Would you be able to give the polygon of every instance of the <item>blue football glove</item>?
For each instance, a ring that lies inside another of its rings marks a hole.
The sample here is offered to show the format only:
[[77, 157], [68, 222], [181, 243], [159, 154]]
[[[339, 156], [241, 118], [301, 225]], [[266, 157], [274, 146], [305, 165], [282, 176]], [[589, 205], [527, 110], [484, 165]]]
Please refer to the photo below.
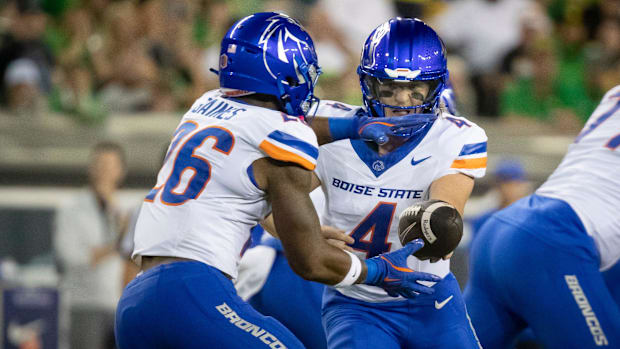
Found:
[[427, 281], [438, 282], [443, 280], [439, 277], [430, 273], [416, 272], [407, 267], [406, 258], [424, 246], [424, 242], [420, 238], [407, 243], [403, 248], [393, 252], [382, 254], [366, 260], [367, 270], [367, 276], [364, 284], [374, 285], [382, 288], [392, 297], [402, 296], [408, 298], [415, 298], [419, 293], [428, 294], [432, 294], [435, 289], [418, 283], [418, 281]]
[[429, 122], [437, 117], [433, 114], [413, 114], [397, 117], [374, 117], [362, 114], [356, 116], [341, 118], [329, 118], [329, 129], [333, 140], [348, 139], [360, 139], [373, 142], [382, 145], [388, 142], [390, 136], [395, 137], [410, 137], [418, 130]]
[[430, 123], [434, 122], [437, 118], [437, 114], [410, 114], [398, 117], [382, 118], [378, 119], [390, 119], [389, 121], [394, 124], [388, 132], [389, 136], [404, 138], [410, 137], [416, 134], [423, 129], [423, 127]]

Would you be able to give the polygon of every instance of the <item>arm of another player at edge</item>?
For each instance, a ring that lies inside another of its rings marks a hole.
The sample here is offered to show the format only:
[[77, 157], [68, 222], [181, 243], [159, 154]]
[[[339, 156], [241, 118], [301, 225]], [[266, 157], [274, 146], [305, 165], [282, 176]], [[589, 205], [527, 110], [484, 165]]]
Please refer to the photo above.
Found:
[[[472, 192], [474, 184], [474, 179], [461, 173], [457, 173], [444, 176], [436, 180], [431, 184], [430, 191], [430, 199], [435, 199], [444, 201], [454, 206], [461, 216], [462, 217], [464, 213], [464, 207]], [[453, 252], [443, 257], [444, 260], [448, 259], [452, 256]], [[431, 259], [431, 263], [440, 259], [435, 260]]]
[[[313, 181], [311, 172], [298, 166], [264, 158], [254, 162], [255, 176], [258, 185], [266, 191], [271, 201], [274, 226], [281, 233], [279, 237], [283, 245], [286, 256], [292, 269], [305, 279], [332, 285], [341, 282], [348, 272], [351, 265], [351, 257], [340, 249], [330, 245], [321, 235], [319, 220], [309, 195]], [[365, 281], [367, 269], [363, 260], [362, 270], [357, 282]]]

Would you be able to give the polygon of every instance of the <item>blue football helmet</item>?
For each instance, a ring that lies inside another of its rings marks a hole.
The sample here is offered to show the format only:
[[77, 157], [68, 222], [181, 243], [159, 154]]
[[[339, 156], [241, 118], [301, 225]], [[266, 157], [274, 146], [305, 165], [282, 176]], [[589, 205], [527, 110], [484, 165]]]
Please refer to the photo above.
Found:
[[447, 81], [446, 85], [439, 98], [440, 105], [444, 107], [448, 113], [452, 115], [459, 116], [460, 114], [457, 109], [457, 99], [450, 81]]
[[284, 110], [291, 115], [306, 115], [311, 106], [317, 99], [313, 94], [315, 85], [321, 72], [312, 39], [299, 23], [285, 14], [264, 12], [247, 16], [233, 25], [222, 40], [219, 67], [220, 88], [229, 96], [236, 96], [254, 93], [273, 95], [279, 100]]
[[[427, 118], [430, 124], [436, 119], [431, 116], [439, 105], [439, 98], [447, 83], [448, 75], [445, 46], [435, 31], [419, 19], [403, 18], [398, 17], [389, 20], [376, 28], [367, 39], [362, 50], [361, 61], [358, 71], [365, 106], [373, 116], [385, 117], [385, 108], [405, 110], [409, 113], [426, 113], [421, 118]], [[430, 87], [426, 97], [414, 98], [416, 100], [423, 99], [421, 104], [404, 106], [385, 104], [381, 102], [380, 97], [385, 97], [386, 89], [404, 87], [412, 87], [420, 84], [424, 82]]]

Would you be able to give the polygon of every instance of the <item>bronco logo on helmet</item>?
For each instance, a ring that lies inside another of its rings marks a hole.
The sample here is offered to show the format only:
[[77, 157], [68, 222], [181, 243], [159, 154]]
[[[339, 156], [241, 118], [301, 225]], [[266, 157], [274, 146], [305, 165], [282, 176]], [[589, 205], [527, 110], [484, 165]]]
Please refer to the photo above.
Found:
[[[362, 64], [366, 67], [372, 67], [376, 64], [375, 57], [375, 52], [377, 47], [381, 42], [384, 36], [390, 32], [390, 23], [386, 22], [376, 28], [369, 39], [368, 48], [368, 52], [366, 55], [362, 54]], [[364, 58], [370, 58], [371, 61], [364, 60]]]
[[237, 90], [250, 91], [255, 93], [271, 95], [277, 98], [283, 110], [290, 115], [306, 115], [311, 104], [317, 100], [313, 92], [320, 70], [312, 39], [304, 29], [293, 19], [284, 14], [269, 12], [253, 14], [238, 21], [227, 33], [222, 41], [220, 53], [228, 57], [227, 65], [219, 71], [221, 91]]
[[[303, 52], [310, 52], [311, 55], [315, 52], [307, 42], [294, 36], [286, 27], [282, 21], [285, 20], [289, 22], [301, 26], [295, 20], [287, 16], [281, 15], [277, 15], [269, 19], [270, 23], [264, 31], [261, 36], [258, 43], [263, 49], [263, 61], [268, 72], [276, 80], [277, 76], [269, 66], [267, 56], [269, 53], [269, 42], [272, 37], [277, 37], [277, 57], [281, 62], [294, 64], [295, 69], [299, 83], [306, 83], [304, 77], [299, 71], [299, 67], [298, 56], [307, 66], [308, 62]], [[295, 49], [287, 44], [289, 40], [293, 41]], [[311, 75], [313, 81], [315, 77]]]

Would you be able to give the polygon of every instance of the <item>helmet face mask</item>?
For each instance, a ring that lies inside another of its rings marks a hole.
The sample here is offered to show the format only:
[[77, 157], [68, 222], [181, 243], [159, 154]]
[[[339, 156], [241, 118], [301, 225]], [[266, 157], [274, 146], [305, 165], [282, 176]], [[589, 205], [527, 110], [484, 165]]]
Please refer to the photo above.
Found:
[[384, 116], [388, 116], [403, 115], [417, 113], [430, 113], [435, 104], [437, 95], [440, 93], [441, 83], [440, 79], [428, 80], [403, 80], [375, 78], [375, 77], [366, 75], [362, 81], [363, 87], [369, 100], [382, 106]]
[[362, 52], [360, 65], [358, 70], [364, 103], [374, 117], [395, 116], [416, 113], [435, 113], [439, 104], [439, 98], [447, 83], [448, 75], [445, 46], [434, 30], [418, 19], [402, 18], [394, 18], [376, 28], [367, 39]]
[[313, 94], [315, 85], [321, 72], [312, 39], [300, 24], [286, 15], [272, 12], [252, 14], [242, 19], [230, 28], [221, 43], [220, 68], [220, 87], [223, 93], [232, 96], [247, 95], [253, 93], [272, 95], [276, 97], [284, 111], [291, 115], [306, 115], [312, 103], [317, 99]]
[[[294, 57], [295, 63], [294, 65], [297, 76], [297, 80], [287, 77], [285, 79], [286, 83], [279, 79], [277, 80], [278, 88], [281, 92], [280, 96], [286, 110], [290, 115], [302, 115], [306, 116], [308, 112], [314, 103], [318, 103], [319, 99], [313, 94], [314, 89], [321, 73], [320, 67], [316, 64], [310, 64], [303, 62], [298, 58]], [[298, 95], [291, 97], [292, 91], [299, 92]]]

